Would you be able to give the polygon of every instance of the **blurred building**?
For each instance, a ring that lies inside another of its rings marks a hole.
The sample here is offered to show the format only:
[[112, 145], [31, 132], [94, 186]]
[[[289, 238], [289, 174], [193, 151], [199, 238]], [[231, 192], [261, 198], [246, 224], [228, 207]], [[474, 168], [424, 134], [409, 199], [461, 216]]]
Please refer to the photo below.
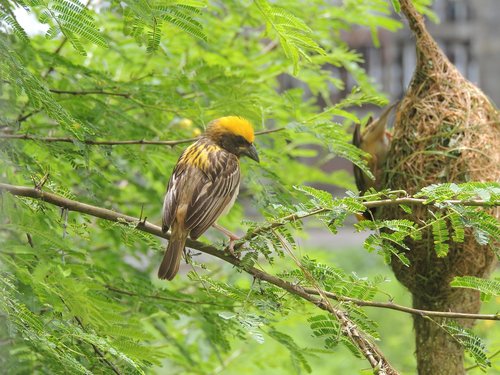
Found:
[[[435, 0], [433, 6], [434, 11], [440, 19], [440, 23], [436, 24], [429, 21], [426, 24], [430, 33], [436, 40], [451, 61], [465, 77], [482, 89], [496, 105], [500, 105], [500, 21], [500, 2], [496, 0]], [[364, 67], [368, 73], [393, 100], [401, 98], [412, 77], [416, 61], [414, 39], [408, 28], [404, 28], [396, 33], [392, 33], [384, 31], [380, 32], [380, 48], [376, 48], [373, 44], [369, 30], [360, 28], [346, 35], [346, 39], [352, 48], [361, 53], [365, 60]], [[344, 92], [334, 93], [339, 99], [349, 92], [355, 83], [345, 73], [338, 71], [339, 78], [345, 76], [346, 86]]]

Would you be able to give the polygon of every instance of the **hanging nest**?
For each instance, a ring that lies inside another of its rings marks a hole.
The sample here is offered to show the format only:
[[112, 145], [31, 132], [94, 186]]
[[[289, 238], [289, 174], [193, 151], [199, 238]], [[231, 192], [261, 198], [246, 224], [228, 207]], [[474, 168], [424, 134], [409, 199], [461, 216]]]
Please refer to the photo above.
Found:
[[[408, 89], [398, 108], [395, 118], [393, 137], [385, 171], [384, 187], [396, 190], [402, 189], [412, 194], [431, 184], [449, 182], [500, 181], [500, 114], [482, 91], [464, 78], [447, 58], [427, 31], [422, 17], [415, 9], [409, 0], [401, 0], [401, 8], [416, 39], [417, 59], [416, 69]], [[453, 305], [453, 299], [463, 300], [463, 296], [454, 296], [459, 291], [448, 286], [454, 276], [470, 275], [487, 278], [497, 258], [489, 247], [478, 245], [471, 233], [467, 231], [464, 243], [450, 243], [449, 255], [439, 259], [435, 253], [432, 235], [429, 230], [421, 240], [408, 242], [411, 251], [406, 253], [411, 263], [410, 267], [405, 267], [396, 257], [392, 261], [392, 267], [397, 277], [412, 293], [417, 299], [424, 300], [429, 307], [439, 305], [444, 298]], [[386, 207], [380, 211], [381, 218], [408, 218], [418, 223], [429, 219], [428, 207], [416, 207], [411, 215], [404, 214], [398, 207]], [[467, 310], [477, 313], [480, 303], [478, 293], [472, 292]]]

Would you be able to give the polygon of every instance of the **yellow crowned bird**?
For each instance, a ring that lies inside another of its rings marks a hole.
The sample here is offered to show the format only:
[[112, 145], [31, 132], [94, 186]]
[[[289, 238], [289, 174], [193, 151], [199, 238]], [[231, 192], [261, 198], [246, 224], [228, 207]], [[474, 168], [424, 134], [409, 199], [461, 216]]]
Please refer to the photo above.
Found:
[[201, 236], [212, 225], [230, 238], [229, 250], [233, 252], [233, 243], [238, 237], [215, 223], [218, 218], [228, 212], [234, 203], [239, 192], [240, 178], [240, 169], [239, 160], [240, 156], [247, 156], [259, 163], [258, 153], [254, 145], [254, 133], [252, 125], [245, 119], [235, 116], [229, 116], [217, 119], [209, 123], [205, 132], [200, 139], [185, 150], [180, 157], [174, 169], [169, 182], [163, 205], [162, 228], [164, 232], [171, 230], [171, 236], [164, 256], [158, 272], [158, 278], [172, 280], [178, 272], [181, 258], [188, 236], [194, 240]]

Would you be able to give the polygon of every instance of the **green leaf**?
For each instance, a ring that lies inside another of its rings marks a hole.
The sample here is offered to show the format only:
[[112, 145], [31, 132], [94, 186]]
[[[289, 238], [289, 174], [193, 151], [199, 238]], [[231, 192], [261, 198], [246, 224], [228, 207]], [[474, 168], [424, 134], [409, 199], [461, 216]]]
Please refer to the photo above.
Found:
[[450, 284], [453, 287], [458, 288], [462, 288], [475, 289], [488, 296], [500, 296], [500, 280], [498, 279], [491, 280], [487, 279], [479, 278], [471, 276], [456, 276]]
[[491, 366], [491, 363], [489, 359], [486, 354], [486, 349], [484, 344], [481, 339], [470, 330], [462, 327], [458, 324], [451, 321], [441, 326], [453, 337], [453, 338], [459, 342], [468, 354], [472, 357], [475, 362], [481, 369], [485, 369]]
[[280, 43], [287, 57], [292, 60], [294, 74], [298, 73], [298, 69], [300, 58], [310, 62], [310, 54], [313, 53], [325, 55], [325, 51], [316, 43], [312, 37], [312, 31], [305, 22], [288, 11], [284, 8], [272, 5], [266, 0], [255, 0], [254, 2], [266, 21], [268, 31], [272, 29], [277, 35]]
[[391, 2], [393, 6], [394, 10], [396, 13], [400, 13], [401, 9], [401, 6], [399, 0], [391, 0]]
[[295, 342], [292, 337], [284, 333], [278, 331], [274, 329], [267, 332], [271, 337], [288, 349], [293, 363], [297, 363], [299, 367], [303, 368], [307, 373], [311, 373], [312, 369], [303, 353], [304, 349], [299, 347]]
[[445, 242], [449, 241], [449, 234], [446, 222], [444, 218], [443, 219], [439, 212], [434, 214], [435, 220], [431, 222], [432, 228], [432, 232], [434, 240], [435, 250], [438, 257], [445, 257], [448, 253], [449, 248], [449, 244]]
[[333, 198], [331, 194], [325, 191], [316, 189], [312, 187], [308, 186], [294, 186], [294, 189], [303, 192], [307, 194], [313, 198], [317, 205], [328, 208], [332, 207], [333, 203]]

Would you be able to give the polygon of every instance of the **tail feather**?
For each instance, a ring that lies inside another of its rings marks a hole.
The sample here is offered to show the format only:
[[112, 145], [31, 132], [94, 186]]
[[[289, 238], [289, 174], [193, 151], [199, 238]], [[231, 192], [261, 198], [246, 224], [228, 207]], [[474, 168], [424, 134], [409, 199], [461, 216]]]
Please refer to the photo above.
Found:
[[177, 230], [176, 225], [172, 229], [172, 233], [165, 253], [162, 262], [158, 271], [158, 278], [163, 279], [172, 280], [178, 272], [182, 255], [187, 237], [187, 233], [181, 230]]

